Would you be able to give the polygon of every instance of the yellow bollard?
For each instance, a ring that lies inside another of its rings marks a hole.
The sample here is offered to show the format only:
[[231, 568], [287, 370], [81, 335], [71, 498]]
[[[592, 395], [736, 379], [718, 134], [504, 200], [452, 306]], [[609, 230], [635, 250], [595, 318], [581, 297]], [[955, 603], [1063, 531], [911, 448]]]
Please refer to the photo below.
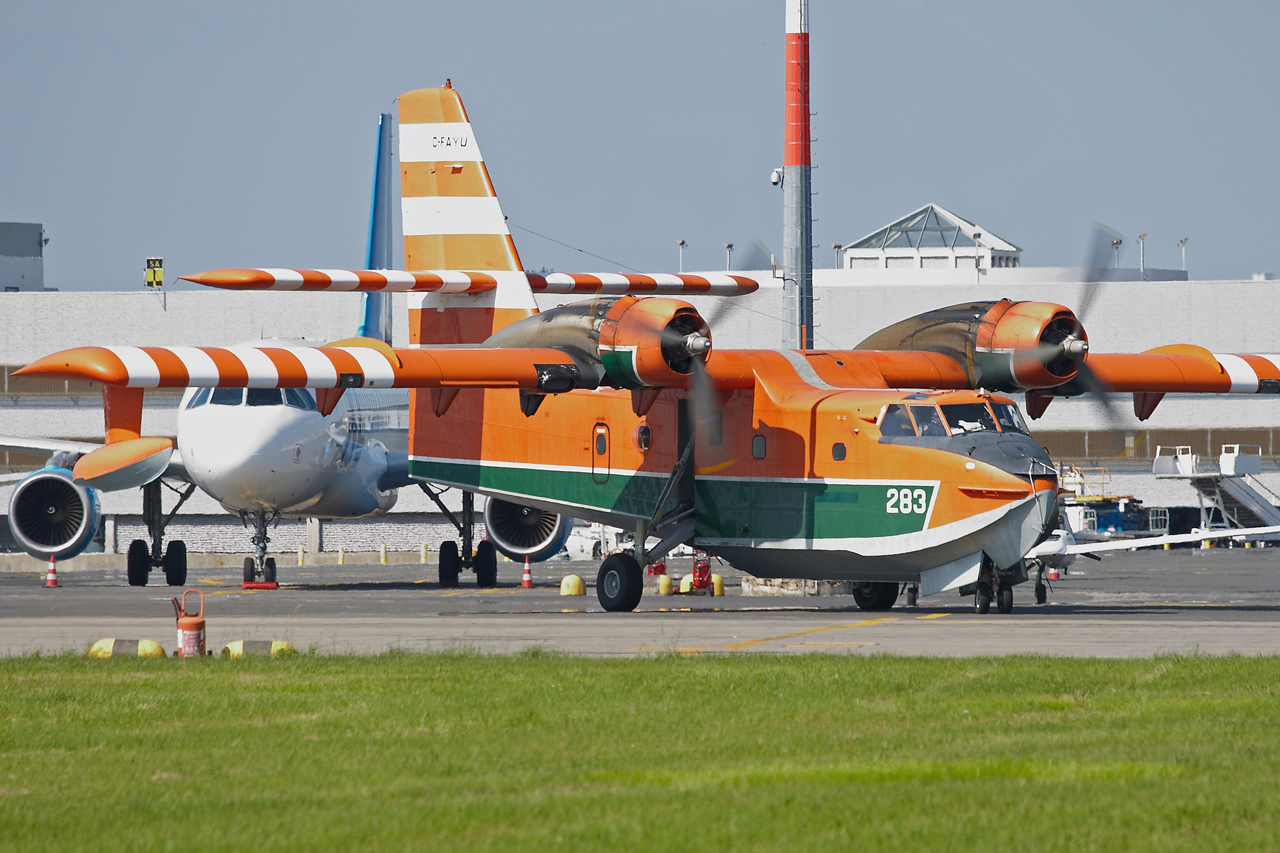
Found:
[[1248, 549], [1252, 548], [1252, 542], [1247, 540], [1246, 540], [1244, 544], [1244, 548]]
[[387, 548], [384, 542], [383, 544], [380, 545], [379, 552], [379, 556], [380, 564], [385, 565], [387, 564]]
[[724, 596], [724, 585], [722, 576], [718, 574], [711, 574], [712, 592], [712, 596]]
[[575, 574], [570, 574], [563, 577], [560, 587], [560, 596], [578, 596], [585, 595], [585, 586], [582, 578]]
[[428, 551], [426, 543], [421, 543], [419, 551], [420, 561], [421, 564], [427, 564], [427, 553]]
[[1166, 550], [1170, 550], [1170, 543], [1167, 542], [1163, 544], [1163, 549]]
[[298, 558], [297, 566], [304, 566], [304, 556], [305, 550], [304, 546], [300, 545], [297, 550]]
[[671, 578], [666, 575], [658, 575], [657, 585], [658, 595], [663, 596], [668, 596], [672, 595], [672, 585]]
[[340, 547], [338, 553], [337, 565], [344, 565], [345, 559], [345, 555], [344, 548]]

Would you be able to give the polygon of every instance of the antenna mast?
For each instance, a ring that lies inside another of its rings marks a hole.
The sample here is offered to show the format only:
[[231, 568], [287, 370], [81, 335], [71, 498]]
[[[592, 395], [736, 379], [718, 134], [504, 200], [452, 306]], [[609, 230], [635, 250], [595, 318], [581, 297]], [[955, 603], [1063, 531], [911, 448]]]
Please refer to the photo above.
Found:
[[783, 347], [789, 349], [811, 349], [813, 345], [812, 234], [810, 179], [810, 133], [808, 0], [786, 0], [786, 66], [785, 79], [783, 188], [784, 194], [783, 272], [784, 278], [784, 328]]

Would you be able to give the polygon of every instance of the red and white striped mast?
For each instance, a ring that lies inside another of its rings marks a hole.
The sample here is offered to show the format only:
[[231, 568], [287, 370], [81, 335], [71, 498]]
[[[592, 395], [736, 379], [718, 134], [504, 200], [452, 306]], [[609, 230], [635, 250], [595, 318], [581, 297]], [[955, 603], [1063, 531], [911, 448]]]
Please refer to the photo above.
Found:
[[786, 0], [786, 27], [783, 188], [784, 198], [783, 270], [784, 280], [784, 327], [783, 347], [789, 349], [811, 349], [813, 344], [812, 236], [810, 177], [809, 35], [808, 0]]

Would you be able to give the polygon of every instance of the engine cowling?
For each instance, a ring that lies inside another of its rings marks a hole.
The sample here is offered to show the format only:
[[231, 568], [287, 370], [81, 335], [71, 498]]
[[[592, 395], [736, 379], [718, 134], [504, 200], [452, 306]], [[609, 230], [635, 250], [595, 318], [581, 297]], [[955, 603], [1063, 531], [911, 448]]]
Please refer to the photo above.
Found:
[[387, 470], [388, 462], [385, 447], [380, 441], [372, 440], [365, 445], [349, 441], [343, 451], [343, 461], [318, 499], [285, 510], [283, 514], [288, 517], [345, 518], [383, 515], [393, 507], [399, 494], [396, 490], [382, 491], [378, 483]]
[[624, 296], [591, 299], [554, 308], [523, 319], [495, 333], [484, 344], [490, 346], [559, 348], [575, 359], [581, 374], [578, 387], [611, 386], [621, 388], [661, 387], [684, 384], [694, 368], [694, 359], [705, 360], [712, 346], [709, 328], [692, 304], [673, 298]]
[[71, 471], [60, 468], [45, 468], [24, 478], [13, 490], [8, 507], [9, 527], [16, 541], [28, 554], [41, 559], [68, 559], [82, 553], [97, 531], [101, 515], [97, 490], [74, 483]]
[[500, 552], [519, 563], [527, 558], [532, 562], [546, 560], [559, 552], [567, 539], [571, 528], [570, 519], [562, 515], [546, 510], [510, 502], [490, 497], [483, 513], [489, 539]]
[[858, 349], [887, 350], [919, 350], [941, 352], [952, 356], [966, 368], [974, 387], [1009, 392], [1051, 388], [1070, 382], [1076, 375], [1078, 362], [1087, 352], [1087, 336], [1072, 311], [1064, 306], [1045, 302], [1015, 302], [1005, 299], [997, 302], [966, 303], [923, 313], [880, 330], [859, 344]]

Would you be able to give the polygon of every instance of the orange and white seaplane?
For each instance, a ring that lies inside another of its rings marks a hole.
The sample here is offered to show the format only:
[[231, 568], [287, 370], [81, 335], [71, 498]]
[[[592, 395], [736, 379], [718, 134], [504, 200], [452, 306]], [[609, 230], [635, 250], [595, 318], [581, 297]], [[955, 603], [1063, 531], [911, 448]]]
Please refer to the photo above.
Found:
[[[597, 576], [598, 599], [607, 611], [632, 611], [642, 599], [642, 566], [680, 543], [692, 543], [752, 575], [854, 581], [859, 607], [875, 610], [892, 607], [905, 583], [927, 595], [952, 590], [973, 595], [978, 609], [1012, 610], [1012, 587], [1027, 579], [1023, 558], [1058, 526], [1056, 473], [1046, 452], [1029, 434], [1010, 393], [1026, 392], [1034, 416], [1056, 395], [1077, 394], [1090, 382], [1133, 395], [1137, 416], [1147, 418], [1166, 392], [1274, 393], [1280, 390], [1280, 357], [1214, 355], [1191, 346], [1118, 356], [1091, 352], [1083, 327], [1068, 307], [1047, 303], [1002, 301], [949, 307], [887, 328], [854, 350], [728, 350], [715, 348], [711, 326], [682, 295], [750, 293], [758, 284], [741, 276], [532, 274], [523, 270], [460, 98], [449, 86], [408, 92], [399, 99], [406, 267], [417, 272], [233, 269], [188, 276], [193, 282], [233, 289], [409, 291], [411, 347], [397, 348], [366, 338], [300, 352], [275, 348], [80, 348], [45, 357], [23, 369], [23, 374], [103, 382], [109, 443], [76, 463], [76, 480], [120, 479], [168, 449], [167, 441], [140, 436], [139, 404], [144, 387], [314, 387], [321, 412], [331, 411], [347, 388], [410, 388], [409, 474], [419, 479], [489, 496], [488, 531], [498, 547], [535, 544], [561, 534], [564, 517], [579, 517], [636, 531], [634, 552], [606, 557]], [[586, 299], [539, 313], [533, 298], [536, 292], [581, 293]], [[457, 550], [441, 549], [441, 577], [457, 576]]]

